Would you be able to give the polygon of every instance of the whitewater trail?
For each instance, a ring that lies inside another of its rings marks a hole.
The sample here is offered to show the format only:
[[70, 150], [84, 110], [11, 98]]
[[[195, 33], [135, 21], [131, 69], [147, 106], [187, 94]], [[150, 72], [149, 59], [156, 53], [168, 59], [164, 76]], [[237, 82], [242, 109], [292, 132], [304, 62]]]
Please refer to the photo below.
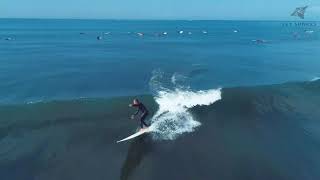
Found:
[[[164, 81], [165, 73], [159, 71], [155, 71], [152, 78], [150, 84], [156, 94], [154, 98], [159, 107], [158, 111], [154, 115], [151, 120], [151, 124], [150, 128], [155, 139], [159, 139], [172, 140], [184, 133], [194, 132], [195, 128], [202, 124], [196, 120], [188, 110], [193, 107], [198, 106], [209, 105], [221, 99], [221, 89], [202, 90], [198, 91], [193, 91], [187, 88], [180, 88], [182, 87], [175, 83], [178, 82], [177, 77], [186, 77], [181, 76], [176, 73], [171, 77], [169, 81]], [[167, 85], [171, 80], [173, 87], [165, 87], [162, 85]], [[175, 80], [172, 82], [173, 77]]]
[[160, 91], [158, 96], [154, 98], [160, 107], [152, 119], [151, 131], [155, 132], [155, 138], [159, 139], [165, 139], [170, 140], [174, 139], [179, 135], [185, 133], [194, 131], [195, 128], [201, 125], [201, 123], [195, 120], [191, 113], [187, 109], [197, 106], [209, 105], [221, 99], [221, 89], [215, 89], [203, 91], [196, 91], [196, 92], [177, 89], [173, 91]]

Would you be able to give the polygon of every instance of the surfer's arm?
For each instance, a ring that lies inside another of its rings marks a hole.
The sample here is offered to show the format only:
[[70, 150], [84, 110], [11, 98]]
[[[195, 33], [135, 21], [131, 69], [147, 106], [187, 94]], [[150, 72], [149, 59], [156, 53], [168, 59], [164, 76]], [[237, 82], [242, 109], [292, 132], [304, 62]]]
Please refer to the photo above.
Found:
[[138, 109], [133, 115], [135, 116], [139, 113], [140, 109]]
[[[139, 113], [140, 109], [139, 107], [138, 109], [131, 117], [132, 119]], [[139, 105], [133, 104], [129, 104], [130, 107], [135, 107]]]
[[134, 119], [137, 114], [139, 113], [139, 109], [138, 108], [137, 112], [135, 112], [132, 116], [131, 114], [131, 119]]
[[[131, 104], [131, 107], [139, 107], [139, 105], [137, 104]], [[140, 108], [138, 108], [138, 109], [134, 114], [134, 116], [138, 114], [140, 110]]]

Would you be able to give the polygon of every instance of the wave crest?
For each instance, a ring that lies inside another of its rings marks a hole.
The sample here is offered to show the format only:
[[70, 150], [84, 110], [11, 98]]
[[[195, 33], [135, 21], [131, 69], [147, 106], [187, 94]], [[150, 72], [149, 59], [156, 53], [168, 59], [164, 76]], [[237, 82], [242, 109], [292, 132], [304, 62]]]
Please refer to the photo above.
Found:
[[[175, 88], [172, 90], [168, 88], [167, 83], [160, 81], [164, 77], [164, 73], [160, 71], [156, 71], [151, 81], [151, 87], [156, 93], [154, 98], [159, 107], [158, 111], [154, 115], [151, 120], [152, 125], [150, 127], [156, 139], [164, 139], [171, 140], [184, 133], [193, 132], [195, 128], [201, 125], [201, 123], [195, 120], [191, 113], [187, 110], [196, 106], [209, 105], [221, 99], [221, 89], [216, 89], [196, 91], [189, 90], [188, 88], [184, 89], [179, 86], [179, 88]], [[177, 87], [177, 84], [173, 83], [171, 87]], [[164, 83], [167, 87], [165, 88], [162, 86]], [[177, 76], [176, 72], [173, 77]]]

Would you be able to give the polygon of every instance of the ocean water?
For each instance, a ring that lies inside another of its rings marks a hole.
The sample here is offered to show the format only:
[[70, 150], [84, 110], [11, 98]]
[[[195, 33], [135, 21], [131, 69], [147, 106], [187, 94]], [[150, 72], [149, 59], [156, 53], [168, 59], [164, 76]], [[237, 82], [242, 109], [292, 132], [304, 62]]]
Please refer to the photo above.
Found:
[[[236, 21], [135, 21], [101, 20], [54, 20], [0, 19], [0, 175], [2, 180], [83, 179], [118, 179], [122, 180], [149, 179], [213, 179], [229, 180], [267, 179], [314, 180], [320, 178], [320, 110], [320, 26], [320, 22]], [[139, 98], [151, 112], [148, 118], [153, 132], [121, 144], [114, 143], [136, 131], [139, 123], [128, 118], [135, 111], [127, 106], [135, 96]]]

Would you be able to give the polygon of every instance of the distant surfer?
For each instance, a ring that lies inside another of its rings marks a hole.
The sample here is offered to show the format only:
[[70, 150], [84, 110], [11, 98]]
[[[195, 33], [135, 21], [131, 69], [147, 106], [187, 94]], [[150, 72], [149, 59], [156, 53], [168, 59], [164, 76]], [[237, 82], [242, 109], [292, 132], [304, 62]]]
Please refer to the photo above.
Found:
[[137, 35], [141, 37], [144, 36], [144, 33], [138, 32]]
[[14, 39], [10, 37], [8, 37], [4, 39], [7, 41], [12, 41]]
[[138, 99], [134, 99], [132, 104], [129, 104], [129, 107], [135, 107], [139, 109], [131, 116], [131, 119], [134, 119], [136, 115], [140, 112], [141, 116], [140, 114], [140, 123], [141, 129], [148, 127], [150, 126], [144, 121], [145, 119], [148, 115], [148, 111], [144, 105], [140, 102], [139, 101]]
[[258, 44], [262, 44], [268, 42], [266, 40], [260, 39], [256, 39], [251, 41], [254, 42]]

